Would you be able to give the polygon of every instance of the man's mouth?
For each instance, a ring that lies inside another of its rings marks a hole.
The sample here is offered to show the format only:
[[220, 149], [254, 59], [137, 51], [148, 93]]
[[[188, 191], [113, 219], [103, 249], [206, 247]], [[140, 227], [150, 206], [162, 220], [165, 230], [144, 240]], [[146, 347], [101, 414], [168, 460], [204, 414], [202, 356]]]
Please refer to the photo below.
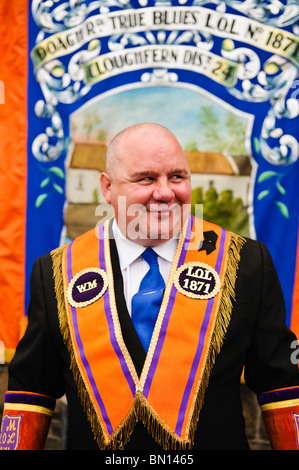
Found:
[[154, 214], [160, 217], [164, 217], [169, 215], [180, 210], [180, 206], [177, 204], [173, 204], [170, 206], [160, 207], [152, 207], [150, 206], [147, 210], [148, 213], [150, 214]]

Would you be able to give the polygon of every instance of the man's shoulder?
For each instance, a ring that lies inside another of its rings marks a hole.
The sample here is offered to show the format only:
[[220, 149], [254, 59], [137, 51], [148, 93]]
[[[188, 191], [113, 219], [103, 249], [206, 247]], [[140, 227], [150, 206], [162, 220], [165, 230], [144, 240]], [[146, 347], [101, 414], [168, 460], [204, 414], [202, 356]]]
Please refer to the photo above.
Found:
[[200, 219], [196, 217], [193, 219], [200, 223], [198, 223], [197, 227], [201, 227], [200, 221], [202, 223], [202, 227], [203, 233], [208, 232], [214, 231], [216, 232], [225, 231], [231, 233], [234, 237], [238, 237], [244, 239], [244, 240], [248, 245], [257, 247], [261, 242], [258, 241], [250, 236], [244, 235], [241, 233], [237, 233], [236, 231], [229, 229], [231, 228], [226, 228], [220, 225], [210, 221], [208, 221], [204, 219]]
[[[48, 253], [45, 255], [41, 256], [41, 259], [45, 259], [49, 256], [53, 258], [53, 257], [61, 255], [71, 244], [86, 243], [96, 243], [99, 239], [99, 229], [98, 231], [99, 226], [84, 232], [80, 234], [72, 239], [67, 239], [64, 243], [52, 250]], [[102, 223], [101, 226], [103, 225]]]
[[[202, 219], [202, 224], [203, 238], [207, 237], [211, 237], [211, 232], [219, 233], [223, 230], [227, 231], [233, 236], [234, 240], [238, 239], [243, 241], [240, 245], [241, 249], [240, 250], [241, 258], [245, 257], [250, 256], [256, 257], [257, 260], [263, 257], [266, 257], [270, 254], [265, 244], [261, 241], [257, 240], [252, 237], [238, 233], [234, 231], [209, 221]], [[195, 220], [201, 221], [200, 220], [195, 217]], [[200, 227], [200, 224], [197, 226]]]

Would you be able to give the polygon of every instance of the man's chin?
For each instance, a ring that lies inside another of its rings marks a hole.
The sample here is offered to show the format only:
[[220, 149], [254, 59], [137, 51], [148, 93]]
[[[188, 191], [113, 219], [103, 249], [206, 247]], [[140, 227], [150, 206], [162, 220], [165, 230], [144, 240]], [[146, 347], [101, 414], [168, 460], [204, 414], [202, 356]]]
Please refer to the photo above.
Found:
[[148, 226], [146, 230], [143, 230], [144, 237], [147, 241], [151, 241], [153, 245], [154, 244], [160, 244], [172, 238], [176, 235], [180, 233], [181, 228], [181, 224], [179, 223], [174, 226], [168, 224], [168, 218], [164, 224], [161, 218], [158, 223], [154, 224], [153, 223]]
[[154, 211], [152, 210], [139, 213], [138, 217], [131, 219], [126, 228], [127, 238], [128, 238], [136, 243], [146, 245], [154, 245], [161, 244], [179, 234], [183, 225], [182, 214], [172, 211], [174, 210]]

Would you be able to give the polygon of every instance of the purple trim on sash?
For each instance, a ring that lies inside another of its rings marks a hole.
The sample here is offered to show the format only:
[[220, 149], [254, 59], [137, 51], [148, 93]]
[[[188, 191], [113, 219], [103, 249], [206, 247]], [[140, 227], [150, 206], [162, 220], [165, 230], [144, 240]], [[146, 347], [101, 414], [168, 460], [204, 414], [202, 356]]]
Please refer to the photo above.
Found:
[[[127, 381], [133, 397], [135, 396], [135, 384], [133, 380], [124, 357], [122, 353], [116, 338], [112, 315], [110, 306], [109, 297], [109, 286], [103, 296], [104, 304], [104, 309], [108, 324], [110, 336], [111, 343], [120, 363], [120, 365]], [[106, 268], [104, 252], [104, 228], [102, 224], [99, 228], [99, 260], [100, 268], [106, 272]]]
[[[181, 436], [182, 429], [186, 411], [186, 409], [194, 382], [196, 374], [202, 353], [205, 338], [207, 329], [209, 323], [215, 297], [208, 300], [207, 306], [201, 329], [199, 333], [199, 337], [198, 344], [195, 356], [191, 367], [189, 376], [182, 400], [175, 431], [178, 436]], [[215, 269], [218, 275], [219, 274], [222, 262], [224, 250], [224, 245], [226, 237], [226, 231], [222, 229], [219, 247], [218, 257], [217, 257]]]
[[227, 233], [222, 227], [221, 232], [221, 234], [219, 247], [219, 251], [218, 256], [216, 262], [215, 269], [218, 275], [220, 274], [220, 270], [221, 268], [224, 251], [224, 246], [226, 239], [226, 233]]
[[259, 405], [261, 406], [268, 403], [277, 402], [295, 399], [299, 399], [299, 388], [298, 386], [296, 387], [288, 388], [284, 389], [280, 389], [268, 392], [263, 393], [259, 395], [257, 397]]
[[[168, 326], [169, 321], [173, 308], [177, 291], [176, 287], [173, 284], [171, 291], [168, 303], [163, 320], [159, 336], [155, 350], [153, 356], [144, 387], [143, 392], [144, 396], [147, 398], [149, 393], [152, 382], [156, 369], [161, 352], [164, 342]], [[182, 249], [177, 267], [179, 267], [184, 263], [187, 251], [187, 241], [190, 241], [194, 222], [194, 218], [190, 215], [188, 222], [185, 239]]]
[[[92, 388], [95, 396], [98, 403], [109, 434], [113, 433], [113, 429], [107, 414], [105, 407], [98, 390], [95, 381], [89, 364], [85, 355], [84, 347], [82, 343], [78, 328], [77, 317], [77, 313], [74, 307], [70, 306], [72, 315], [72, 320], [74, 328], [75, 336], [79, 351], [80, 356], [85, 369]], [[67, 270], [68, 284], [73, 277], [72, 270], [72, 256], [71, 252], [73, 240], [67, 248]]]

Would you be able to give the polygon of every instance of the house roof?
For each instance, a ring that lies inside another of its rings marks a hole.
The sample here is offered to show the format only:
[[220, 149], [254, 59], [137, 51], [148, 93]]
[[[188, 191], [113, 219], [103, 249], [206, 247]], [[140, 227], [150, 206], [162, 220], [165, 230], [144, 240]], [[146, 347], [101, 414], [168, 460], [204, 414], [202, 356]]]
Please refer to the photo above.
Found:
[[106, 143], [100, 142], [96, 143], [84, 142], [74, 142], [74, 149], [71, 157], [70, 168], [77, 168], [92, 169], [100, 171], [105, 171], [105, 165], [106, 151], [107, 147]]
[[[250, 175], [251, 171], [251, 166], [250, 159], [245, 156], [227, 156], [220, 152], [204, 152], [195, 150], [193, 151], [185, 151], [186, 156], [192, 173], [208, 174], [239, 175]], [[73, 168], [90, 169], [97, 170], [101, 172], [105, 170], [105, 162], [107, 146], [106, 142], [74, 142], [73, 150], [70, 161], [70, 167]]]
[[212, 152], [190, 151], [185, 151], [186, 156], [192, 173], [211, 174], [220, 174], [233, 175], [236, 173], [231, 163], [222, 153], [218, 152]]

